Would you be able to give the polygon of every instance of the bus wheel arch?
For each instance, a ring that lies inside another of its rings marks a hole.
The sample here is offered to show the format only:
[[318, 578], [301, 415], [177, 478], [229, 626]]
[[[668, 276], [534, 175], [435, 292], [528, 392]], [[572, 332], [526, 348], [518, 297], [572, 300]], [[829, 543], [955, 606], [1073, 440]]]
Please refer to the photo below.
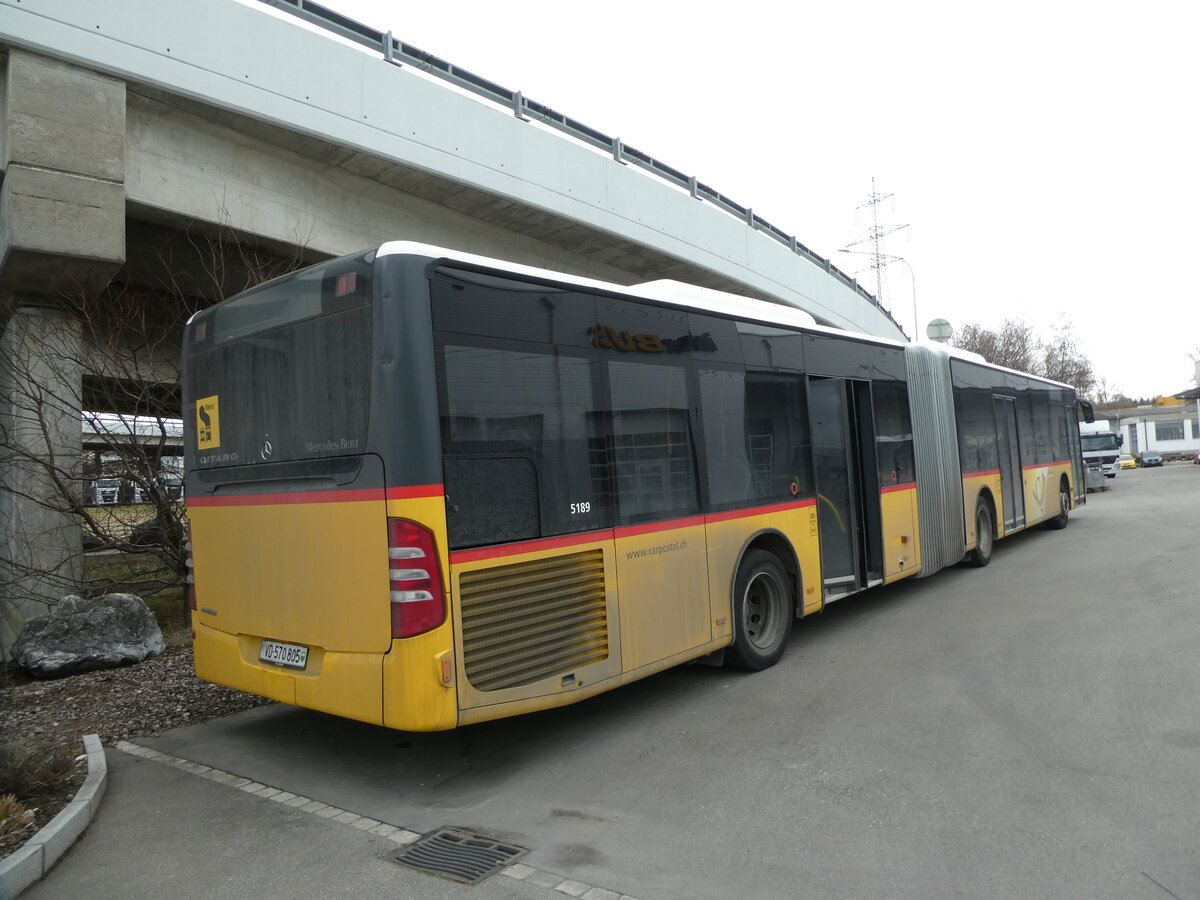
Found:
[[975, 548], [968, 553], [967, 560], [971, 566], [984, 567], [990, 563], [996, 537], [996, 514], [994, 500], [990, 491], [985, 488], [979, 492], [976, 500], [974, 516], [975, 530]]
[[732, 644], [726, 649], [725, 660], [727, 666], [752, 671], [764, 670], [777, 663], [786, 649], [798, 607], [797, 599], [801, 582], [799, 567], [790, 545], [780, 534], [767, 532], [749, 541], [743, 551], [733, 579], [731, 605]]
[[802, 614], [802, 598], [804, 594], [804, 585], [799, 558], [791, 541], [782, 533], [773, 529], [763, 529], [756, 532], [746, 539], [738, 558], [738, 564], [734, 572], [734, 579], [750, 552], [756, 549], [765, 550], [776, 557], [790, 580], [790, 584], [794, 614], [798, 619]]
[[1072, 502], [1072, 492], [1068, 477], [1064, 474], [1060, 476], [1059, 495], [1059, 514], [1045, 523], [1047, 528], [1055, 530], [1063, 529], [1067, 526]]

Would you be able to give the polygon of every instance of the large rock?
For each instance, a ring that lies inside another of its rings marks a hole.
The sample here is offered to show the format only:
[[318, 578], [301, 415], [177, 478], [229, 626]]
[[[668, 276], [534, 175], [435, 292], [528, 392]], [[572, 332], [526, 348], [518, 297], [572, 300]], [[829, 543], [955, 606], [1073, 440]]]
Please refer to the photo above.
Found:
[[12, 656], [17, 663], [37, 677], [57, 677], [138, 662], [164, 652], [165, 642], [152, 612], [140, 598], [132, 594], [116, 593], [88, 600], [74, 595], [65, 597], [47, 614], [27, 621], [12, 648]]

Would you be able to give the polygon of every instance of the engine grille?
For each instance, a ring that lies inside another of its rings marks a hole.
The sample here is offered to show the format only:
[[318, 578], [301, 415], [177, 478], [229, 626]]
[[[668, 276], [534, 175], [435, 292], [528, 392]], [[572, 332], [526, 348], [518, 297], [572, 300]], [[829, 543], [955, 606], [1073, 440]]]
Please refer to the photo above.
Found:
[[609, 654], [608, 628], [602, 550], [598, 549], [464, 573], [459, 582], [463, 629], [464, 666], [468, 681], [478, 690], [489, 691], [520, 686], [560, 673], [566, 674], [583, 665], [606, 659]]

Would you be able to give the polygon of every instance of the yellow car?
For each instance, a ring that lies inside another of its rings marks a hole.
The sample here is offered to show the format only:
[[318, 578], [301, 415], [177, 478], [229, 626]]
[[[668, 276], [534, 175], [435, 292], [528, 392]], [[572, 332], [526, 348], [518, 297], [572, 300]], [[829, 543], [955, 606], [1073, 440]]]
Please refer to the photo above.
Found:
[[1136, 468], [1137, 463], [1135, 457], [1129, 454], [1122, 454], [1119, 459], [1121, 469], [1131, 469]]

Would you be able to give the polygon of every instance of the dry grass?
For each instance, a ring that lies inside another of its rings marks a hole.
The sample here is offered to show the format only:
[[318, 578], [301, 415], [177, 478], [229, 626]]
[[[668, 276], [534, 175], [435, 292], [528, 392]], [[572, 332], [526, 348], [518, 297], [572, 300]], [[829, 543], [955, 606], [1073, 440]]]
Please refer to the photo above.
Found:
[[88, 507], [86, 511], [104, 532], [115, 538], [125, 538], [136, 525], [155, 517], [155, 507], [148, 504], [141, 505], [112, 505]]
[[[157, 586], [175, 580], [175, 576], [156, 555], [148, 554], [90, 554], [85, 560], [84, 581], [94, 592], [101, 589], [105, 593], [131, 592], [142, 598], [154, 614], [166, 638], [181, 628], [187, 629], [187, 617], [185, 612], [183, 587], [179, 585], [163, 588]], [[156, 589], [147, 590], [148, 585]]]
[[0, 795], [0, 842], [9, 835], [28, 828], [34, 822], [34, 814], [12, 794]]
[[82, 783], [86, 773], [86, 763], [78, 758], [79, 748], [52, 741], [21, 739], [0, 744], [0, 859], [18, 848], [59, 812], [70, 800]]
[[69, 780], [76, 768], [76, 760], [81, 750], [54, 743], [25, 739], [17, 739], [0, 743], [0, 794], [11, 795], [27, 807], [44, 802], [55, 794], [64, 780]]

